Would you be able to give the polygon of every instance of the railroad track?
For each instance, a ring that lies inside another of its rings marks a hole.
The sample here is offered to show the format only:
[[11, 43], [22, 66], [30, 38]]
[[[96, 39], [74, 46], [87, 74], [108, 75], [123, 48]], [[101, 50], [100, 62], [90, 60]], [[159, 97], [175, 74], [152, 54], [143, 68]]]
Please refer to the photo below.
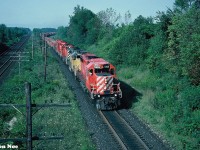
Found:
[[5, 73], [7, 69], [11, 66], [12, 62], [11, 60], [10, 62], [11, 58], [7, 59], [3, 64], [2, 66], [1, 64], [0, 71], [0, 77]]
[[115, 138], [123, 150], [127, 150], [131, 149], [138, 150], [149, 150], [148, 146], [146, 145], [136, 133], [123, 118], [119, 115], [117, 111], [99, 111], [100, 116], [102, 117], [104, 121], [108, 126]]
[[9, 71], [10, 69], [15, 63], [16, 62], [12, 61], [12, 55], [16, 55], [16, 53], [21, 52], [21, 51], [23, 48], [25, 44], [28, 40], [30, 37], [30, 35], [26, 35], [28, 36], [24, 36], [18, 43], [14, 45], [8, 50], [4, 52], [0, 55], [0, 80], [4, 80], [3, 79]]
[[0, 54], [0, 58], [1, 60], [2, 56], [4, 56], [8, 55], [10, 51], [19, 49], [21, 46], [25, 41], [26, 38], [27, 40], [27, 36], [23, 36], [25, 37], [21, 37], [23, 38], [17, 43], [13, 45], [8, 49], [5, 51], [1, 53]]

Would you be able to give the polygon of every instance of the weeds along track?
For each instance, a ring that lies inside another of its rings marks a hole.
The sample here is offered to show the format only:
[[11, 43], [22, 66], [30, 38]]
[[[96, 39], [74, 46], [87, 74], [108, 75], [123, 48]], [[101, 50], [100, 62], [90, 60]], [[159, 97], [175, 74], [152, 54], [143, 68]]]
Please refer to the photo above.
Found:
[[17, 61], [13, 61], [14, 56], [15, 57], [19, 57], [15, 55], [22, 51], [25, 45], [30, 37], [30, 35], [28, 35], [23, 37], [22, 37], [20, 41], [14, 45], [9, 49], [1, 54], [0, 57], [0, 82], [4, 81], [3, 80], [8, 74], [11, 69], [11, 68], [16, 62]]
[[119, 115], [117, 111], [99, 111], [100, 116], [102, 117], [105, 122], [109, 127], [114, 136], [124, 150], [134, 149], [138, 150], [139, 149], [149, 150], [148, 146], [144, 143], [136, 133], [123, 118]]

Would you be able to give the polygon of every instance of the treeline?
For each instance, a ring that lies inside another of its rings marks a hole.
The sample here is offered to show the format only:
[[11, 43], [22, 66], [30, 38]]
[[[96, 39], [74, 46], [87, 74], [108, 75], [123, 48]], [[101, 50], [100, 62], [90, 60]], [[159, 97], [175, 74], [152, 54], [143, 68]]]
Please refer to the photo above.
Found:
[[[35, 37], [36, 38], [41, 38], [41, 35], [42, 33], [55, 32], [58, 30], [54, 28], [34, 28], [33, 30], [33, 34]], [[42, 40], [37, 39], [40, 41], [38, 41], [41, 46], [42, 44]]]
[[[148, 82], [143, 89], [151, 89], [155, 95], [148, 103], [150, 107], [158, 112], [159, 116], [163, 116], [162, 122], [160, 122], [168, 134], [174, 133], [179, 136], [178, 143], [175, 143], [182, 149], [198, 149], [200, 138], [199, 140], [200, 108], [200, 0], [175, 0], [174, 7], [173, 9], [169, 9], [165, 12], [158, 12], [156, 17], [148, 17], [138, 16], [132, 23], [130, 14], [128, 11], [124, 16], [124, 22], [119, 22], [122, 20], [122, 16], [118, 14], [111, 8], [96, 14], [85, 8], [78, 6], [74, 8], [74, 14], [70, 18], [69, 26], [65, 27], [59, 27], [57, 33], [57, 37], [82, 48], [89, 49], [94, 53], [110, 61], [119, 68], [140, 68], [144, 71], [149, 70]], [[142, 78], [140, 82], [144, 82]], [[133, 82], [133, 86], [137, 86]], [[150, 113], [148, 117], [152, 117]], [[138, 103], [143, 103], [139, 101]]]
[[55, 32], [58, 31], [54, 28], [34, 28], [33, 30], [33, 34], [38, 37], [40, 36], [40, 33]]
[[6, 49], [13, 44], [19, 41], [19, 40], [23, 35], [28, 34], [29, 31], [30, 33], [30, 29], [26, 28], [10, 27], [6, 27], [6, 25], [2, 24], [0, 24], [0, 51], [2, 51]]

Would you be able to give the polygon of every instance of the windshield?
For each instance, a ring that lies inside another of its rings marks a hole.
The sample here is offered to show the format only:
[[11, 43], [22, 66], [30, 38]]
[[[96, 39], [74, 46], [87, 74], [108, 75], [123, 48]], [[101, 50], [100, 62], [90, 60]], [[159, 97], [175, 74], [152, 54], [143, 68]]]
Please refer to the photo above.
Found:
[[111, 74], [109, 73], [96, 73], [97, 76], [111, 76]]
[[95, 73], [109, 73], [109, 68], [101, 68], [103, 69], [97, 68], [99, 69], [95, 69]]

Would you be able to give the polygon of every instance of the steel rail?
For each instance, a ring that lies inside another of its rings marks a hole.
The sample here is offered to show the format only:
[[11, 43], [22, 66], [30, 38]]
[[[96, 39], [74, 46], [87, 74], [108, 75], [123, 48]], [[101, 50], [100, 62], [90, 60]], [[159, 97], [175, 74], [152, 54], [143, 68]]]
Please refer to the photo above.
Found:
[[4, 67], [7, 62], [9, 62], [9, 60], [12, 58], [8, 58], [10, 59], [7, 59], [7, 61], [6, 60], [0, 68], [0, 70]]
[[0, 57], [7, 54], [12, 48], [10, 48], [8, 49], [2, 53], [1, 52]]
[[[99, 113], [103, 120], [108, 126], [114, 136], [122, 148], [123, 150], [127, 150], [133, 148], [128, 144], [127, 146], [127, 142], [125, 136], [127, 135], [125, 135], [121, 132], [122, 133], [118, 133], [117, 128], [112, 124], [114, 123], [111, 123], [108, 116], [106, 116], [105, 112], [99, 111]], [[148, 150], [149, 150], [148, 146], [145, 144], [134, 130], [134, 129], [130, 127], [130, 126], [120, 115], [117, 111], [112, 111], [113, 115], [114, 115], [119, 119], [122, 124], [119, 124], [119, 126], [125, 126], [125, 127], [130, 135], [134, 137], [134, 140], [136, 137], [136, 141], [134, 142], [139, 143], [139, 144], [143, 149]]]
[[0, 74], [1, 77], [7, 69], [11, 66], [12, 62], [9, 62], [9, 63], [3, 70]]
[[[22, 48], [29, 38], [29, 36], [25, 36], [27, 37], [23, 37], [19, 43], [17, 43], [17, 45], [12, 46], [12, 49], [10, 49], [4, 52], [4, 54], [9, 54], [9, 51], [13, 49], [17, 49], [13, 52], [15, 53], [20, 52], [21, 49], [19, 48]], [[9, 57], [4, 63], [3, 64], [0, 68], [1, 72], [0, 73], [0, 77], [3, 76], [3, 75], [7, 70], [14, 62], [15, 61], [11, 61], [11, 57], [9, 55]], [[2, 70], [2, 68], [5, 67], [4, 69]], [[6, 57], [8, 57], [8, 56], [4, 55]], [[2, 54], [1, 55], [2, 57]]]
[[113, 112], [119, 117], [117, 118], [121, 118], [120, 119], [126, 126], [129, 130], [130, 131], [131, 131], [133, 135], [138, 139], [136, 140], [140, 140], [138, 141], [143, 145], [146, 150], [150, 150], [149, 149], [146, 144], [145, 144], [134, 130], [127, 122], [124, 118], [120, 116], [120, 114], [116, 111]]
[[126, 146], [118, 135], [117, 133], [109, 122], [109, 121], [102, 112], [103, 111], [98, 111], [100, 115], [104, 121], [108, 126], [112, 133], [116, 139], [118, 143], [119, 143], [123, 150], [128, 150]]

